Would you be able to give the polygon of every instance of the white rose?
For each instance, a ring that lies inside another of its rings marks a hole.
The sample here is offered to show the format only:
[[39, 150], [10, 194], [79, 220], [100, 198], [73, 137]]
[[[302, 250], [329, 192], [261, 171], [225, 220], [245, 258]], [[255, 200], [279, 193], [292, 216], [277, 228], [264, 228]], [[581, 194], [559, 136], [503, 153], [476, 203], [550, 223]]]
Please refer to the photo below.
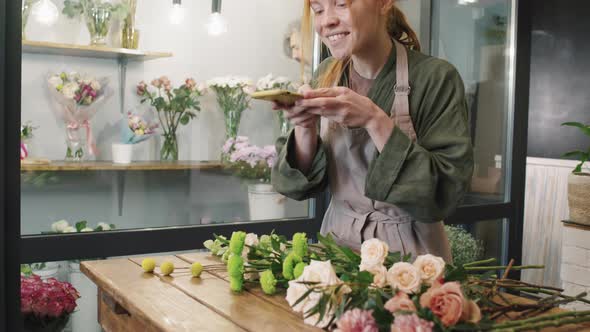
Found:
[[421, 278], [420, 271], [413, 265], [409, 263], [403, 262], [398, 262], [393, 265], [387, 272], [387, 280], [390, 286], [393, 288], [408, 294], [417, 292], [421, 285]]
[[76, 228], [72, 226], [66, 226], [68, 227], [64, 228], [63, 233], [73, 233], [77, 232]]
[[67, 98], [69, 99], [73, 99], [75, 96], [76, 92], [78, 89], [79, 88], [77, 84], [75, 83], [68, 83], [66, 84], [65, 84], [62, 90], [62, 94]]
[[111, 230], [111, 228], [109, 224], [103, 222], [99, 222], [97, 226], [100, 226], [104, 232], [105, 231]]
[[101, 87], [100, 83], [96, 80], [92, 80], [90, 83], [91, 88], [96, 91], [98, 91], [102, 88]]
[[84, 228], [80, 231], [83, 232], [93, 232], [93, 229], [88, 227]]
[[245, 244], [242, 253], [242, 257], [247, 260], [247, 256], [250, 250], [251, 249], [247, 246], [254, 246], [259, 244], [259, 240], [257, 235], [253, 233], [248, 233], [246, 236], [245, 240]]
[[[337, 276], [330, 262], [330, 261], [321, 262], [312, 260], [310, 265], [306, 266], [301, 276], [295, 280], [289, 282], [286, 299], [296, 312], [304, 312], [315, 306], [321, 297], [321, 294], [317, 292], [313, 292], [305, 299], [295, 306], [293, 306], [301, 296], [307, 292], [308, 286], [298, 282], [318, 282], [314, 287], [321, 287], [337, 285], [341, 283], [340, 279]], [[342, 286], [339, 295], [342, 295], [350, 292], [352, 290], [347, 286]]]
[[50, 85], [56, 88], [60, 85], [63, 85], [63, 80], [58, 76], [51, 76], [48, 81]]
[[70, 226], [68, 222], [65, 220], [60, 220], [58, 221], [53, 223], [51, 227], [52, 231], [55, 232], [59, 233], [63, 233], [66, 228]]
[[383, 265], [386, 258], [388, 254], [389, 249], [387, 243], [375, 238], [362, 242], [361, 249], [361, 266], [368, 270], [374, 266], [379, 266]]
[[444, 260], [440, 257], [435, 256], [430, 254], [418, 256], [413, 265], [420, 271], [421, 277], [423, 282], [429, 285], [432, 285], [434, 281], [440, 278], [443, 274], [445, 270], [445, 264]]
[[381, 265], [382, 266], [373, 266], [369, 268], [365, 268], [361, 266], [360, 272], [361, 271], [367, 271], [371, 273], [374, 277], [373, 280], [373, 286], [381, 288], [385, 287], [387, 284], [387, 269], [385, 266]]

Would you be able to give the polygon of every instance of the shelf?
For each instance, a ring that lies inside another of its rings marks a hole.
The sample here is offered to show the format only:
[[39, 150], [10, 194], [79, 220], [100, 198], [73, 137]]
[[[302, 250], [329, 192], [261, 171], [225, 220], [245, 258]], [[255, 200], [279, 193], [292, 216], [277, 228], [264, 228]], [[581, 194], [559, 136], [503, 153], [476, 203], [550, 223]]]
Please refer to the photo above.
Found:
[[564, 220], [562, 221], [564, 225], [564, 226], [571, 227], [587, 231], [590, 231], [590, 225], [577, 222], [568, 220]]
[[30, 171], [164, 171], [187, 170], [207, 170], [222, 169], [222, 164], [218, 161], [172, 161], [168, 162], [160, 161], [136, 161], [129, 164], [116, 164], [110, 161], [75, 162], [55, 161], [44, 164], [31, 164], [21, 163], [21, 171], [27, 172]]
[[130, 61], [145, 61], [162, 58], [172, 57], [172, 53], [162, 52], [144, 52], [139, 50], [119, 48], [81, 45], [65, 44], [49, 42], [29, 41], [25, 39], [22, 43], [22, 53], [45, 54], [60, 55], [82, 57], [96, 58], [113, 59], [126, 59]]

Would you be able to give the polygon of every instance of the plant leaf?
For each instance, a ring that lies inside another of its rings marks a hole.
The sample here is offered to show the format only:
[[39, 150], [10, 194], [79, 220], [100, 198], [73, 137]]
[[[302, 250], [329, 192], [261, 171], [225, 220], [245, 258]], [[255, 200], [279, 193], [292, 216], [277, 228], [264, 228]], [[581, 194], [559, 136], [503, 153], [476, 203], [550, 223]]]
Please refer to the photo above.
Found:
[[87, 227], [87, 221], [85, 220], [81, 220], [83, 221], [80, 221], [75, 224], [75, 229], [76, 227], [77, 232], [81, 232], [81, 230]]
[[578, 122], [565, 122], [567, 123], [562, 123], [562, 126], [567, 126], [576, 127], [580, 129], [581, 132], [590, 137], [590, 126], [588, 126]]

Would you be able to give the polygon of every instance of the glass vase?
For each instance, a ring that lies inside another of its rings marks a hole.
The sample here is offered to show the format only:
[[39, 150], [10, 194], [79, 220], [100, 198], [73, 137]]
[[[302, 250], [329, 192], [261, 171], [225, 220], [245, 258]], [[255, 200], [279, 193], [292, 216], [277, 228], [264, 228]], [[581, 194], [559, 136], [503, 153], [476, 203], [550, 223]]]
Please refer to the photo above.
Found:
[[97, 46], [101, 46], [106, 45], [106, 39], [109, 31], [111, 20], [111, 12], [110, 8], [104, 5], [100, 4], [95, 4], [86, 8], [84, 13], [86, 24], [90, 34], [91, 45]]
[[28, 20], [28, 18], [31, 12], [32, 8], [32, 1], [30, 0], [22, 0], [22, 27], [21, 31], [22, 35], [22, 40], [26, 40], [26, 36], [25, 31]]
[[160, 152], [160, 160], [165, 161], [178, 161], [178, 141], [176, 133], [163, 133], [164, 140]]
[[65, 161], [74, 161], [78, 162], [84, 160], [86, 156], [86, 144], [85, 137], [82, 132], [80, 127], [76, 126], [66, 126], [66, 152]]
[[240, 120], [241, 118], [242, 110], [236, 109], [229, 109], [224, 112], [225, 114], [226, 137], [226, 140], [233, 136], [233, 138], [237, 137]]

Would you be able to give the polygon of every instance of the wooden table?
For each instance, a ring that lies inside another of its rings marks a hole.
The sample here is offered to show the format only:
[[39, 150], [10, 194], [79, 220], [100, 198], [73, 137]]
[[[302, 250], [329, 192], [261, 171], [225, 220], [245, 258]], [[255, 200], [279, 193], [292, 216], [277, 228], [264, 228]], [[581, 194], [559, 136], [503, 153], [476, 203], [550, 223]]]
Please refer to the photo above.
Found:
[[206, 266], [219, 265], [221, 261], [207, 253], [192, 253], [173, 256], [153, 257], [158, 265], [164, 261], [170, 261], [174, 263], [176, 270], [171, 276], [162, 276], [157, 267], [154, 274], [144, 273], [141, 267], [142, 258], [118, 259], [81, 262], [81, 271], [98, 285], [98, 320], [105, 332], [126, 331], [169, 331], [173, 332], [190, 331], [317, 331], [321, 330], [304, 324], [301, 315], [293, 312], [286, 301], [284, 293], [272, 296], [264, 295], [258, 286], [239, 294], [230, 291], [225, 272], [203, 272], [200, 278], [192, 278], [187, 269], [192, 263], [197, 261]]
[[[265, 295], [259, 287], [253, 287], [238, 295], [230, 290], [226, 272], [218, 271], [202, 272], [201, 278], [192, 278], [188, 269], [193, 262], [199, 262], [205, 266], [221, 265], [219, 259], [207, 253], [202, 252], [171, 256], [153, 257], [158, 265], [164, 261], [172, 261], [176, 269], [172, 276], [162, 276], [157, 267], [154, 274], [144, 273], [141, 267], [141, 261], [145, 257], [81, 262], [81, 271], [98, 285], [98, 321], [106, 332], [127, 331], [217, 331], [322, 331], [303, 323], [301, 315], [293, 312], [286, 301], [284, 293], [271, 296]], [[543, 329], [543, 331], [559, 332], [590, 331], [590, 325], [578, 326], [569, 325], [558, 328]], [[525, 303], [529, 300], [519, 298], [519, 302]], [[562, 311], [556, 308], [549, 313]]]

